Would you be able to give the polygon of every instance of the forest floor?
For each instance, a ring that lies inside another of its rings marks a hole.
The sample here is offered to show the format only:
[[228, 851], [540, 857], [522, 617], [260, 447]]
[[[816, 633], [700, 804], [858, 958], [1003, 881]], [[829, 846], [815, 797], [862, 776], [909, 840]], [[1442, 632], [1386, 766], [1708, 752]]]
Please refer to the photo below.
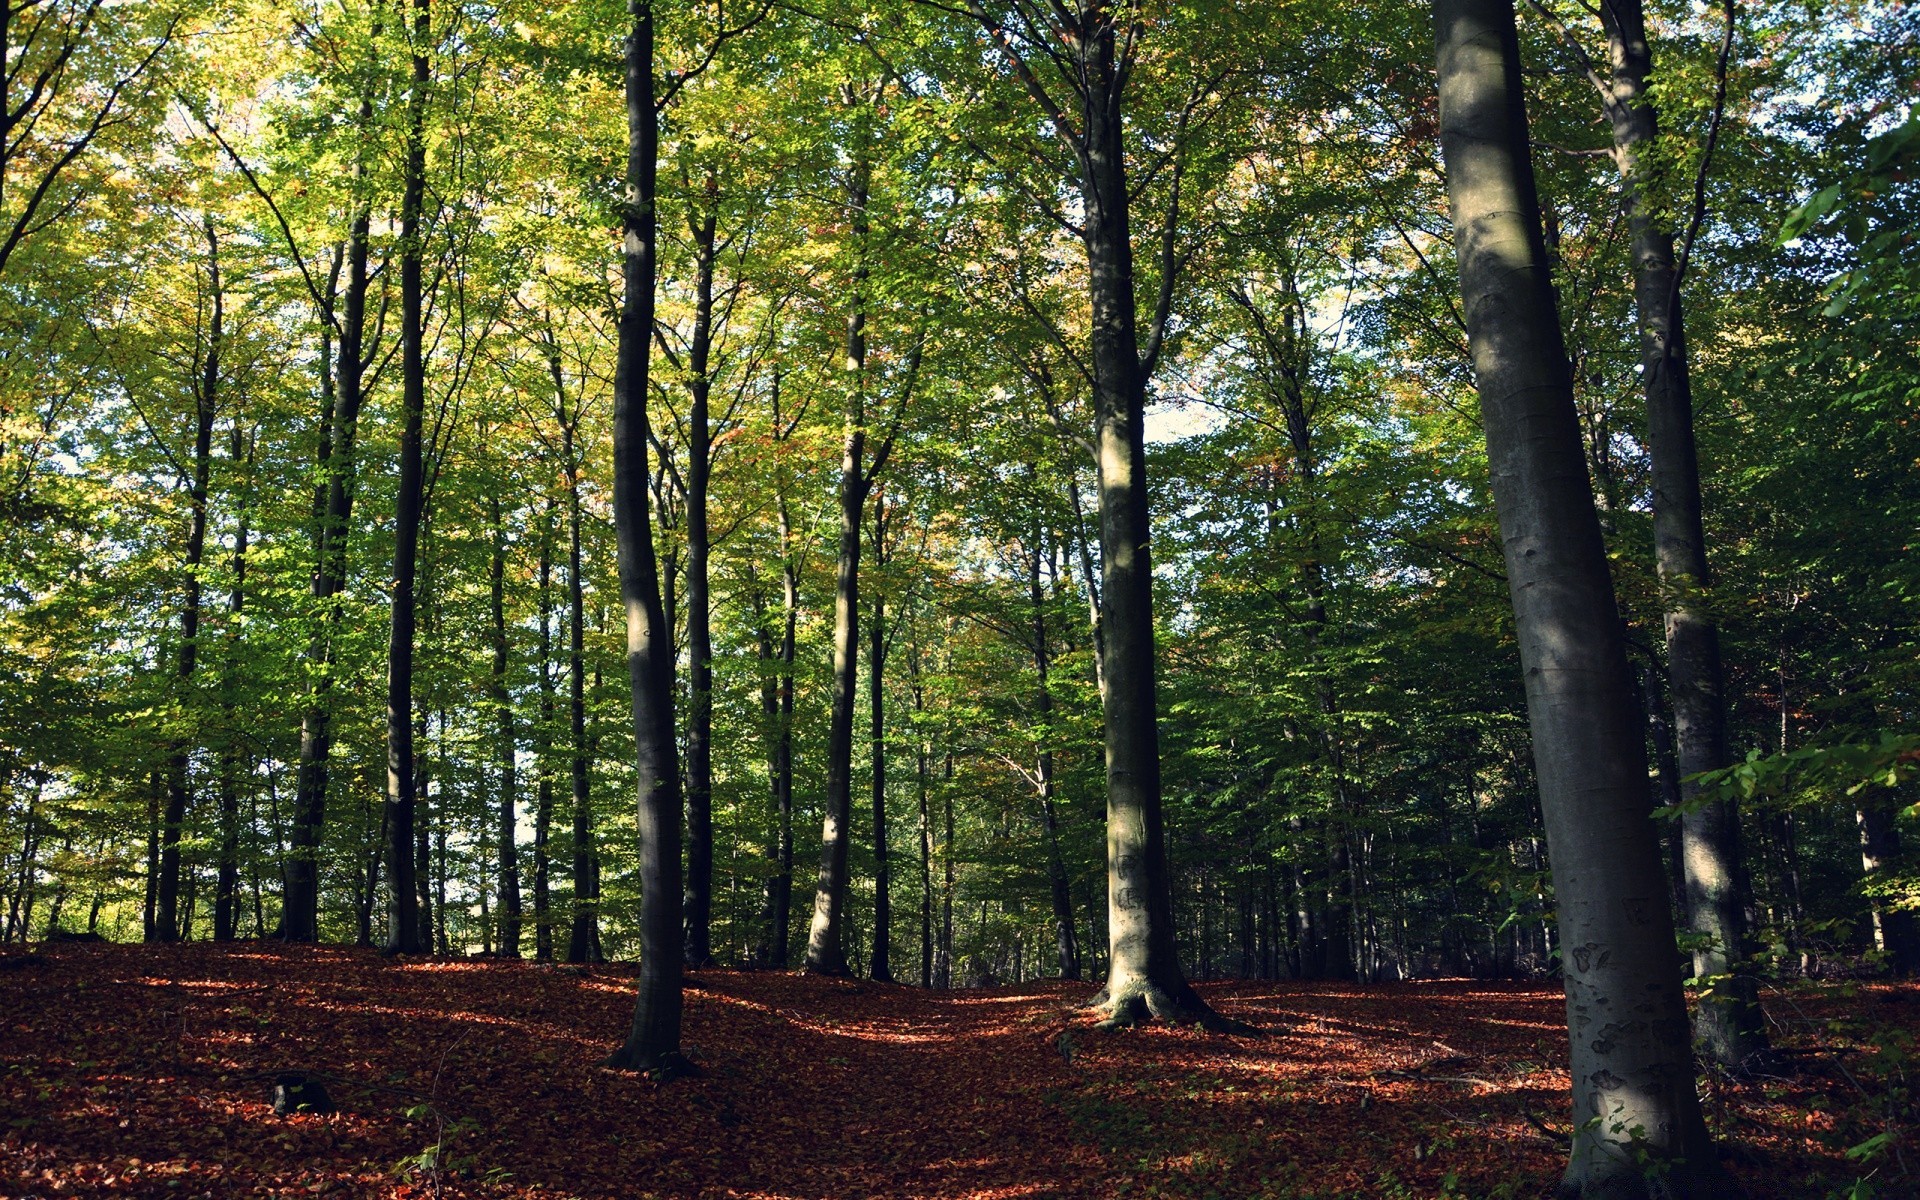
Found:
[[[767, 972], [698, 971], [689, 976], [684, 1040], [703, 1074], [663, 1084], [596, 1065], [619, 1042], [632, 1012], [632, 970], [477, 960], [386, 960], [367, 950], [240, 945], [58, 946], [0, 957], [0, 1198], [69, 1196], [722, 1197], [840, 1200], [867, 1197], [1534, 1197], [1549, 1191], [1562, 1165], [1567, 1085], [1561, 993], [1553, 986], [1444, 981], [1383, 986], [1237, 982], [1200, 985], [1217, 1009], [1272, 1031], [1256, 1039], [1159, 1028], [1107, 1035], [1090, 1028], [1087, 985], [1047, 982], [955, 993]], [[1708, 1077], [1703, 1095], [1734, 1174], [1756, 1199], [1849, 1194], [1856, 1177], [1875, 1175], [1879, 1197], [1920, 1194], [1900, 1163], [1920, 1167], [1904, 1074], [1920, 1023], [1920, 985], [1822, 984], [1769, 993], [1770, 1014], [1792, 1070], [1740, 1082]], [[292, 1069], [322, 1082], [339, 1111], [275, 1117], [267, 1098], [274, 1074]]]

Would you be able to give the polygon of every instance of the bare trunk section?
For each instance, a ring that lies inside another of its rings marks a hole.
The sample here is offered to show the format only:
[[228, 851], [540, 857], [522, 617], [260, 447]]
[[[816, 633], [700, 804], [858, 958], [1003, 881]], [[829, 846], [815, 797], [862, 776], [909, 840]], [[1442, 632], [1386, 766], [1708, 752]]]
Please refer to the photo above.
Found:
[[837, 559], [832, 652], [832, 690], [822, 842], [815, 901], [805, 966], [810, 973], [845, 976], [849, 971], [843, 940], [849, 869], [853, 721], [857, 690], [859, 602], [858, 587], [863, 506], [870, 481], [865, 471], [866, 419], [865, 246], [870, 169], [861, 146], [847, 177], [847, 202], [856, 257], [845, 343], [845, 363], [849, 378], [839, 495], [840, 528]]
[[552, 731], [557, 707], [552, 669], [552, 548], [554, 533], [553, 504], [551, 499], [544, 505], [538, 568], [539, 644], [539, 709], [534, 741], [537, 776], [533, 849], [533, 890], [536, 960], [549, 962], [553, 957], [553, 925], [550, 888], [549, 840], [553, 807]]
[[[176, 671], [183, 708], [190, 703], [187, 693], [197, 666], [202, 590], [199, 574], [204, 555], [208, 516], [212, 439], [219, 394], [224, 312], [224, 293], [220, 274], [218, 241], [210, 216], [203, 218], [208, 248], [208, 308], [205, 351], [191, 384], [195, 405], [195, 434], [189, 490], [190, 516], [184, 559], [185, 578], [181, 618], [182, 637]], [[158, 879], [155, 889], [155, 916], [148, 931], [149, 940], [168, 942], [181, 938], [179, 904], [180, 880], [180, 841], [191, 798], [189, 787], [190, 748], [185, 740], [176, 740], [168, 758], [167, 798], [161, 830]]]
[[489, 688], [496, 715], [500, 770], [497, 800], [497, 874], [500, 957], [513, 958], [521, 957], [522, 919], [517, 837], [517, 743], [509, 685], [510, 648], [505, 617], [504, 590], [506, 551], [502, 511], [498, 494], [491, 496], [489, 510], [492, 538], [489, 579], [493, 645], [493, 661]]
[[[241, 738], [237, 723], [234, 693], [237, 683], [234, 677], [240, 652], [249, 541], [249, 483], [243, 476], [236, 484], [241, 498], [237, 505], [234, 547], [231, 561], [232, 581], [229, 595], [223, 708], [225, 723], [220, 761], [220, 835], [214, 909], [214, 940], [223, 942], [235, 939], [239, 915], [240, 776], [242, 765]], [[238, 418], [233, 421], [230, 456], [237, 472], [248, 472], [253, 462], [253, 447]]]
[[920, 891], [920, 959], [919, 974], [921, 988], [931, 988], [934, 977], [934, 951], [932, 870], [933, 836], [929, 803], [929, 746], [923, 724], [925, 708], [925, 690], [921, 679], [920, 648], [916, 633], [909, 646], [909, 680], [913, 705], [915, 740], [915, 774], [918, 821]]
[[429, 0], [414, 0], [412, 84], [409, 96], [401, 221], [402, 363], [403, 425], [399, 449], [399, 485], [395, 503], [395, 546], [388, 659], [387, 724], [388, 757], [387, 808], [389, 911], [387, 953], [418, 953], [430, 948], [421, 931], [414, 844], [417, 802], [412, 680], [414, 661], [417, 552], [424, 505], [423, 439], [425, 362], [423, 328], [422, 223], [425, 183], [425, 121], [430, 72], [427, 51], [430, 26]]
[[573, 833], [572, 874], [574, 893], [566, 961], [574, 964], [601, 961], [598, 924], [598, 889], [590, 782], [590, 764], [585, 725], [586, 691], [584, 642], [585, 632], [582, 563], [582, 506], [580, 490], [580, 464], [574, 441], [574, 425], [562, 417], [563, 449], [567, 472], [569, 535], [569, 745], [571, 753], [571, 786]]
[[[871, 802], [875, 866], [874, 935], [868, 975], [876, 981], [893, 982], [890, 961], [891, 881], [886, 804], [886, 750], [884, 696], [884, 668], [887, 655], [886, 612], [883, 590], [876, 586], [869, 635], [869, 671]], [[873, 509], [874, 566], [883, 569], [886, 563], [888, 517], [884, 488], [875, 493]]]
[[797, 415], [790, 424], [781, 411], [779, 372], [772, 379], [771, 398], [775, 461], [773, 467], [781, 560], [782, 588], [781, 624], [777, 655], [768, 668], [773, 690], [767, 711], [770, 791], [776, 820], [773, 874], [767, 880], [765, 904], [765, 944], [758, 960], [766, 966], [783, 970], [788, 965], [793, 869], [793, 747], [794, 668], [799, 590], [799, 566], [792, 525], [787, 468], [784, 459], [784, 445], [798, 425]]
[[[379, 346], [367, 346], [366, 330], [371, 204], [365, 201], [351, 220], [344, 256], [347, 279], [341, 302], [338, 348], [317, 458], [321, 477], [314, 534], [315, 568], [312, 585], [318, 623], [310, 639], [307, 656], [311, 682], [302, 719], [298, 776], [284, 869], [283, 897], [279, 936], [294, 942], [318, 941], [319, 856], [330, 777], [335, 640], [345, 613], [340, 594], [345, 587], [357, 468], [356, 439], [366, 373]], [[354, 194], [360, 195], [367, 173], [364, 150], [353, 171]], [[372, 124], [372, 98], [363, 97], [357, 118], [363, 131]], [[329, 275], [328, 305], [343, 260], [337, 255]], [[324, 328], [331, 330], [334, 314], [330, 306], [322, 315]]]
[[625, 54], [628, 133], [627, 202], [624, 214], [624, 302], [620, 316], [614, 400], [614, 504], [621, 592], [627, 618], [629, 670], [636, 749], [639, 873], [642, 892], [640, 977], [635, 1015], [626, 1043], [608, 1059], [607, 1066], [671, 1073], [689, 1069], [679, 1050], [682, 1006], [681, 799], [672, 686], [672, 632], [665, 620], [649, 513], [647, 386], [657, 264], [656, 184], [659, 131], [653, 72], [654, 27], [651, 0], [630, 0], [635, 21]]
[[1137, 330], [1135, 282], [1122, 122], [1123, 77], [1116, 61], [1114, 15], [1089, 6], [1079, 43], [1084, 131], [1081, 165], [1094, 369], [1103, 609], [1110, 966], [1100, 1002], [1112, 1024], [1125, 1026], [1154, 1016], [1175, 1021], [1217, 1021], [1186, 981], [1178, 960], [1162, 811], [1148, 491], [1144, 438], [1145, 376]]
[[1559, 1191], [1564, 1197], [1729, 1195], [1695, 1095], [1685, 1000], [1674, 965], [1677, 952], [1648, 798], [1645, 746], [1588, 473], [1543, 239], [1531, 164], [1512, 0], [1435, 0], [1441, 129], [1463, 296], [1524, 673], [1536, 769], [1555, 884], [1570, 1029], [1574, 1135], [1569, 1168]]
[[1727, 765], [1723, 679], [1717, 627], [1705, 601], [1709, 584], [1691, 390], [1673, 235], [1652, 212], [1650, 156], [1658, 130], [1647, 87], [1652, 65], [1641, 0], [1614, 0], [1600, 9], [1609, 39], [1612, 74], [1608, 111], [1633, 241], [1634, 280], [1653, 483], [1654, 542], [1664, 615], [1675, 750], [1682, 797], [1681, 841], [1686, 922], [1697, 940], [1693, 974], [1709, 982], [1695, 1015], [1695, 1034], [1713, 1060], [1734, 1067], [1769, 1048], [1755, 981], [1748, 970], [1746, 911], [1750, 891], [1740, 855], [1738, 813], [1732, 801], [1697, 802], [1698, 787], [1687, 779]]
[[713, 856], [712, 811], [712, 647], [709, 565], [711, 545], [708, 505], [713, 452], [710, 410], [716, 244], [716, 179], [708, 173], [708, 210], [690, 220], [695, 250], [695, 321], [687, 357], [689, 395], [687, 497], [687, 621], [690, 680], [686, 770], [687, 868], [683, 954], [688, 966], [712, 965], [711, 932]]
[[1043, 533], [1037, 524], [1029, 541], [1029, 591], [1032, 625], [1032, 653], [1035, 672], [1037, 721], [1042, 739], [1036, 760], [1035, 777], [1040, 802], [1060, 978], [1072, 980], [1080, 979], [1080, 964], [1069, 881], [1060, 847], [1055, 800], [1055, 773], [1052, 740], [1053, 702], [1050, 685], [1051, 653], [1042, 580]]

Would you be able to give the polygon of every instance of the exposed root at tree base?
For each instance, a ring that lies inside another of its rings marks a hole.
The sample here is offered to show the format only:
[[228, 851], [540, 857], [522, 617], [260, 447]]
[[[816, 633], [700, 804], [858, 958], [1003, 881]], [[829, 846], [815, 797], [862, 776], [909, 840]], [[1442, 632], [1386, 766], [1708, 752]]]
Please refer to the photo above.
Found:
[[1108, 1033], [1134, 1028], [1155, 1019], [1174, 1025], [1196, 1026], [1212, 1033], [1239, 1036], [1264, 1036], [1266, 1030], [1219, 1014], [1188, 988], [1182, 986], [1180, 994], [1152, 985], [1128, 989], [1116, 997], [1105, 988], [1093, 998], [1090, 1006], [1104, 1015], [1094, 1028]]
[[702, 1074], [700, 1068], [676, 1050], [643, 1058], [623, 1048], [601, 1062], [603, 1068], [644, 1073], [656, 1081], [663, 1083], [679, 1078], [696, 1077]]

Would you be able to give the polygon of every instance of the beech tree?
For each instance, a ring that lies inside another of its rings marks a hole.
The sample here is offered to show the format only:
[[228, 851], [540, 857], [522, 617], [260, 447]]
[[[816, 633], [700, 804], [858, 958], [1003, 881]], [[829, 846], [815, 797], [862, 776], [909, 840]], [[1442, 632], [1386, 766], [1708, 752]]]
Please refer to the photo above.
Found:
[[1674, 966], [1677, 950], [1649, 808], [1644, 742], [1579, 432], [1535, 190], [1512, 0], [1435, 0], [1440, 122], [1463, 300], [1526, 687], [1535, 763], [1555, 885], [1572, 1051], [1574, 1137], [1563, 1197], [1729, 1194], [1695, 1094], [1684, 996]]

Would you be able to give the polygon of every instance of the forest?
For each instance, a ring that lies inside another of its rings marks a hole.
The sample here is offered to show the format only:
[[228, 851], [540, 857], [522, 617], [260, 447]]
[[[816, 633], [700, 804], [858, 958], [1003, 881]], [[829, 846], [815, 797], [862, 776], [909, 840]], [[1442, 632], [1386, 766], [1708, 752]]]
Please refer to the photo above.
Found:
[[0, 1195], [1588, 1197], [1896, 1197], [1920, 1194], [1919, 1004], [1920, 703], [1920, 9], [1905, 0], [1047, 0], [0, 0]]

